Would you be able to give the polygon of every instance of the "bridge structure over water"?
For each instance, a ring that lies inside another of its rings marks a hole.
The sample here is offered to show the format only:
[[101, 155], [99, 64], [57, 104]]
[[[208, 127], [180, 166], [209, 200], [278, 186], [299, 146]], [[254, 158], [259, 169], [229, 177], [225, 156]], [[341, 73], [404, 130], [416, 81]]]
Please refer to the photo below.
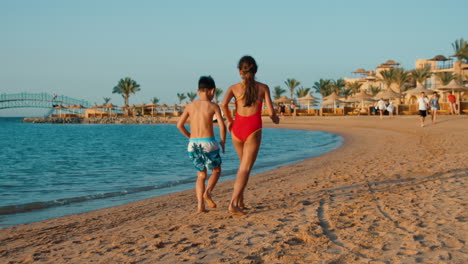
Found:
[[0, 109], [21, 108], [44, 108], [51, 109], [55, 106], [60, 105], [68, 106], [66, 105], [81, 105], [85, 108], [91, 107], [91, 103], [85, 100], [81, 100], [62, 95], [53, 95], [46, 93], [22, 93], [8, 94], [4, 93], [0, 95]]
[[54, 111], [54, 107], [60, 105], [66, 106], [73, 105], [80, 105], [84, 108], [88, 108], [92, 106], [91, 103], [85, 100], [81, 100], [62, 95], [53, 95], [46, 93], [20, 93], [10, 94], [2, 93], [0, 96], [0, 110], [4, 109], [21, 108], [44, 108], [49, 110], [46, 116], [48, 116]]

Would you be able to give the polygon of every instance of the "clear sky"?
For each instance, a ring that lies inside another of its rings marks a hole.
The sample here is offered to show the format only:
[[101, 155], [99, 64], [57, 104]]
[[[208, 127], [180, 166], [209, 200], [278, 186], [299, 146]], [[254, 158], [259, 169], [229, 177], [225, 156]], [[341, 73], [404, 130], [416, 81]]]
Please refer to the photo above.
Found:
[[[0, 93], [37, 92], [57, 93], [100, 104], [105, 96], [112, 98], [112, 104], [123, 105], [123, 98], [111, 91], [120, 79], [129, 76], [141, 84], [141, 91], [130, 97], [130, 104], [148, 103], [154, 96], [160, 98], [160, 103], [172, 104], [178, 102], [176, 94], [195, 91], [199, 75], [211, 75], [219, 88], [224, 89], [239, 81], [236, 65], [241, 56], [248, 54], [255, 58], [259, 66], [257, 80], [268, 84], [272, 88], [280, 84], [285, 90], [284, 80], [295, 77], [305, 87], [310, 87], [321, 78], [333, 78], [352, 77], [351, 72], [359, 68], [370, 70], [389, 59], [400, 62], [405, 69], [412, 69], [416, 59], [432, 57], [439, 54], [447, 56], [454, 54], [451, 43], [460, 38], [468, 39], [467, 0], [435, 0], [349, 1], [345, 0], [311, 1], [242, 0], [234, 1], [204, 0], [141, 1], [101, 0], [0, 0]], [[0, 116], [13, 115], [21, 110], [0, 110]]]

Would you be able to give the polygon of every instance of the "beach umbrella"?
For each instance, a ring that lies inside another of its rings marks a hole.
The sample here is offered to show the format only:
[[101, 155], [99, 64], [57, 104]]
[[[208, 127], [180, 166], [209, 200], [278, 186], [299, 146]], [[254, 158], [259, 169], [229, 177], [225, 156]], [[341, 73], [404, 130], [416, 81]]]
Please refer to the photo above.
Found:
[[310, 109], [310, 105], [314, 103], [315, 103], [318, 98], [317, 98], [313, 96], [312, 96], [309, 92], [306, 96], [298, 98], [298, 102], [301, 104], [307, 104], [308, 108], [309, 111]]
[[390, 89], [380, 91], [376, 96], [373, 97], [376, 99], [381, 99], [379, 98], [388, 99], [392, 99], [399, 98], [400, 96], [400, 94], [395, 92], [394, 91]]
[[323, 100], [327, 100], [330, 99], [334, 100], [339, 99], [343, 99], [343, 97], [336, 94], [336, 92], [332, 92], [330, 95], [323, 97]]
[[158, 105], [153, 102], [146, 104], [146, 108], [147, 107], [151, 109], [151, 115], [153, 118], [154, 112], [154, 108], [158, 107]]
[[358, 69], [351, 73], [367, 74], [365, 73], [368, 73], [362, 68], [360, 68]]
[[112, 109], [116, 108], [117, 106], [110, 103], [108, 104], [107, 105], [106, 103], [105, 108], [108, 109], [110, 114], [112, 114]]
[[[460, 105], [460, 102], [461, 92], [468, 92], [468, 87], [466, 87], [457, 83], [454, 79], [447, 84], [448, 85], [437, 87], [436, 90], [447, 91], [452, 91], [452, 93], [458, 92], [457, 100], [457, 104]], [[459, 106], [457, 110], [458, 112], [460, 111], [460, 107]]]
[[322, 106], [333, 105], [334, 113], [336, 113], [336, 108], [337, 104], [341, 103], [342, 101], [341, 99], [337, 98], [329, 98], [325, 100], [321, 103]]
[[435, 88], [436, 90], [451, 91], [454, 93], [455, 92], [468, 92], [468, 87], [466, 87], [457, 83], [456, 80], [453, 79], [446, 85]]
[[365, 92], [366, 91], [362, 90], [360, 92], [353, 95], [352, 98], [357, 100], [361, 102], [361, 108], [365, 107], [364, 106], [364, 101], [374, 101], [373, 97]]
[[393, 60], [387, 60], [386, 62], [381, 65], [391, 65], [389, 66], [397, 65], [401, 65]]
[[422, 84], [418, 83], [416, 87], [416, 88], [408, 90], [405, 92], [404, 93], [408, 95], [417, 95], [423, 92], [427, 94], [433, 93], [433, 90], [428, 89], [423, 86]]
[[287, 103], [291, 102], [291, 98], [290, 100], [289, 98], [285, 96], [282, 96], [278, 99], [274, 100], [275, 103]]

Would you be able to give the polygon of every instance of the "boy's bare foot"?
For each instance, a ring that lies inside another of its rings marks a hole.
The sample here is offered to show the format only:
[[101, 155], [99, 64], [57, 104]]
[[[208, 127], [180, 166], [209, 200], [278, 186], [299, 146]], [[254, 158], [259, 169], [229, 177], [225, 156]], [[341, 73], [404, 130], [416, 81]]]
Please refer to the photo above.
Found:
[[207, 203], [210, 208], [216, 208], [217, 206], [213, 200], [211, 199], [211, 195], [210, 195], [206, 193], [203, 196], [203, 197]]
[[240, 209], [240, 208], [232, 206], [229, 206], [229, 207], [228, 211], [232, 214], [242, 216], [247, 214]]
[[209, 212], [207, 210], [203, 209], [198, 209], [197, 211], [197, 215], [198, 214]]

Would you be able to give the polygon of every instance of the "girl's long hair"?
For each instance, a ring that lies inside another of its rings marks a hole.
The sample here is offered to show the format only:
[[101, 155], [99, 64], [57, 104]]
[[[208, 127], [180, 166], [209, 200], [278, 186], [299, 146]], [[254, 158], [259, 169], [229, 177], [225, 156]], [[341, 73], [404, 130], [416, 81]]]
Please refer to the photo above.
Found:
[[249, 56], [245, 56], [240, 59], [238, 64], [238, 68], [243, 74], [243, 78], [245, 85], [246, 90], [244, 96], [245, 101], [244, 106], [246, 107], [251, 106], [255, 102], [258, 97], [258, 91], [255, 79], [255, 75], [257, 71], [258, 67], [253, 57]]

